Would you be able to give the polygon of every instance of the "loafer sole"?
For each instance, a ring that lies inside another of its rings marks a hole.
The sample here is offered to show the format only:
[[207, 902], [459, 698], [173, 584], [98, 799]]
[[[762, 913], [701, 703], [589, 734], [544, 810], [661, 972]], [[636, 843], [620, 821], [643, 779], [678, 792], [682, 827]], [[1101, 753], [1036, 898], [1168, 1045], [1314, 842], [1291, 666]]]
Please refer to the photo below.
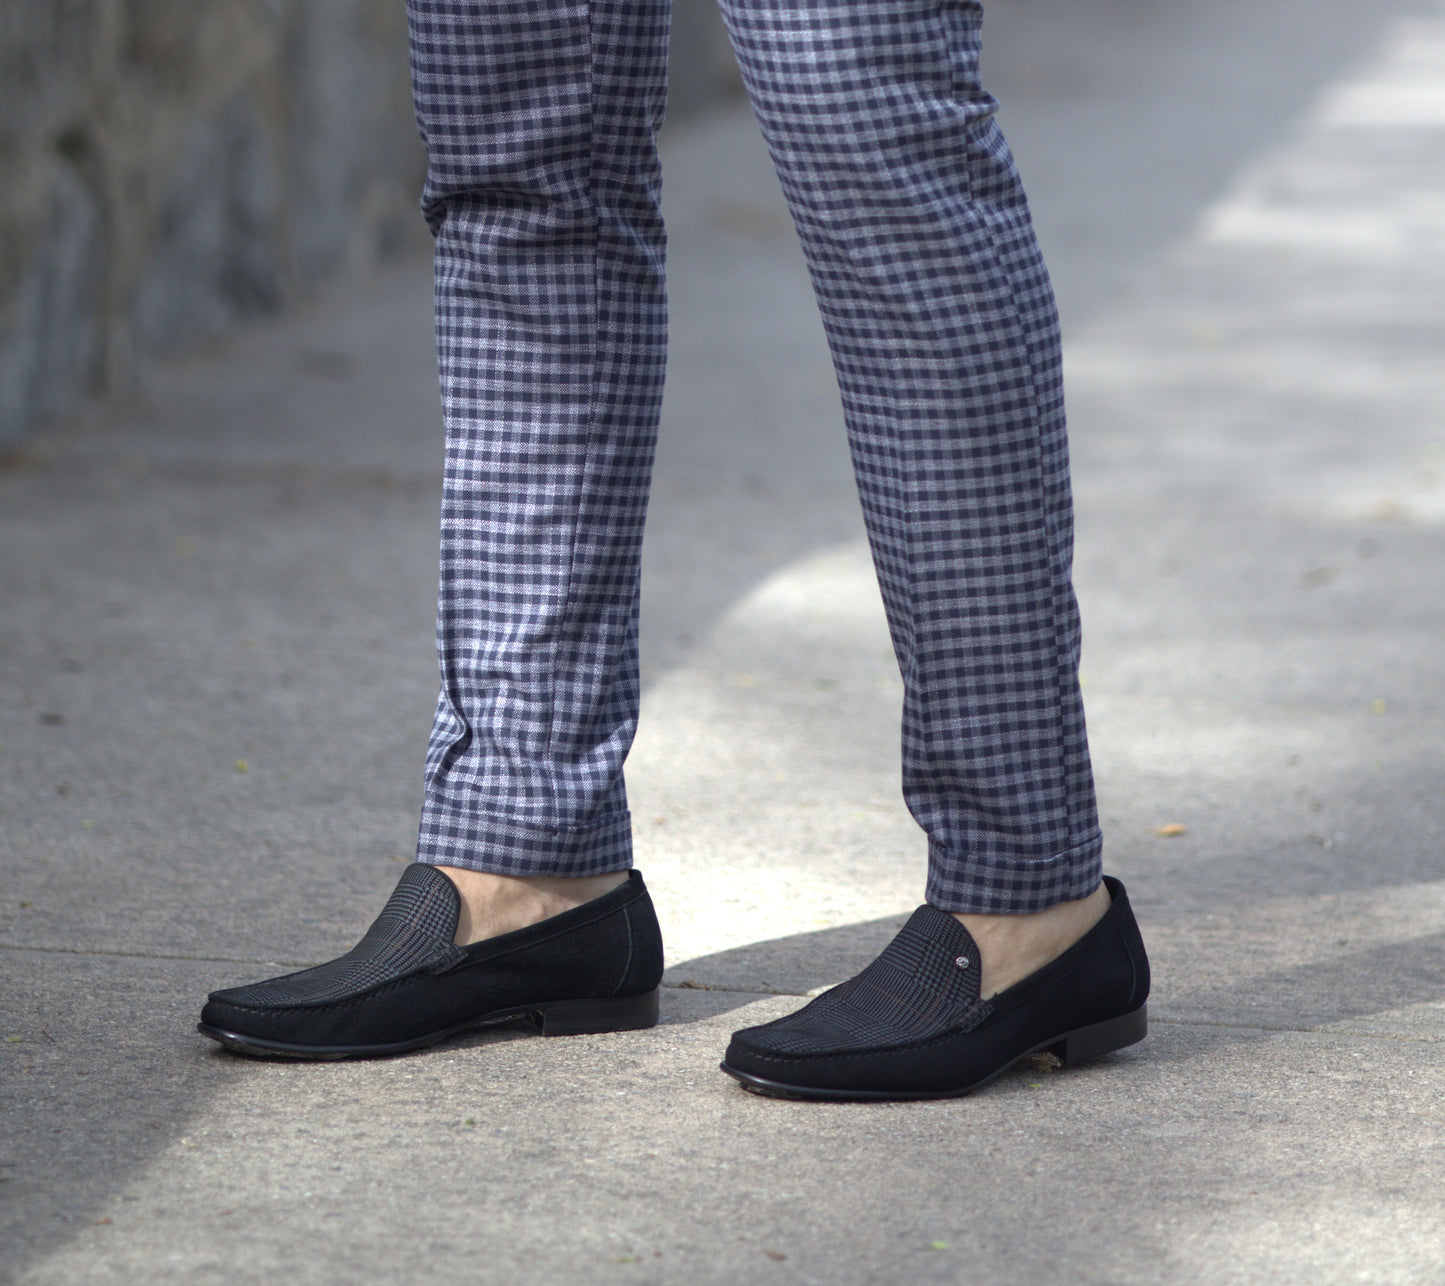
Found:
[[538, 1024], [544, 1036], [582, 1035], [648, 1029], [659, 1021], [659, 993], [657, 989], [639, 996], [576, 1000], [564, 1000], [508, 1006], [405, 1041], [384, 1044], [345, 1046], [321, 1046], [285, 1043], [242, 1034], [201, 1022], [196, 1030], [230, 1050], [247, 1055], [272, 1058], [333, 1061], [394, 1055], [429, 1046], [461, 1033], [522, 1018], [530, 1018]]
[[726, 1061], [720, 1064], [721, 1070], [739, 1081], [746, 1089], [764, 1096], [799, 1100], [860, 1101], [907, 1101], [940, 1099], [966, 1096], [984, 1087], [1025, 1058], [1038, 1053], [1053, 1053], [1066, 1066], [1092, 1059], [1142, 1041], [1147, 1034], [1147, 1009], [1146, 1005], [1118, 1017], [1079, 1028], [1047, 1039], [1014, 1055], [983, 1077], [965, 1085], [941, 1090], [836, 1089], [815, 1087], [765, 1078], [730, 1066]]

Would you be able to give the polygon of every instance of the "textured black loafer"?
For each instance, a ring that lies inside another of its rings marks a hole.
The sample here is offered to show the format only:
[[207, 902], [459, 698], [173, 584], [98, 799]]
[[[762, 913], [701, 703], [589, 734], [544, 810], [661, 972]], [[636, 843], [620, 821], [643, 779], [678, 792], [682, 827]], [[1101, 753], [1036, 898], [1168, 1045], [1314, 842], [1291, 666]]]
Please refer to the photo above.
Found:
[[211, 993], [197, 1030], [235, 1052], [259, 1056], [334, 1059], [388, 1055], [418, 1048], [471, 1028], [518, 1017], [533, 1017], [547, 1036], [641, 1029], [656, 1025], [663, 960], [660, 930], [640, 873], [632, 870], [626, 882], [596, 900], [520, 930], [461, 948], [453, 943], [461, 902], [453, 882], [434, 866], [410, 864], [378, 919], [354, 949], [332, 962], [274, 979]]
[[753, 1091], [779, 1097], [844, 1100], [909, 1100], [960, 1096], [979, 1089], [1030, 1053], [1051, 1052], [1068, 1065], [1142, 1041], [1147, 1031], [1148, 960], [1122, 883], [1106, 876], [1113, 903], [1100, 922], [1058, 959], [987, 1001], [980, 999], [980, 954], [971, 936], [953, 916], [926, 905], [919, 908], [881, 955], [858, 976], [825, 993], [791, 1016], [735, 1033], [720, 1067]]

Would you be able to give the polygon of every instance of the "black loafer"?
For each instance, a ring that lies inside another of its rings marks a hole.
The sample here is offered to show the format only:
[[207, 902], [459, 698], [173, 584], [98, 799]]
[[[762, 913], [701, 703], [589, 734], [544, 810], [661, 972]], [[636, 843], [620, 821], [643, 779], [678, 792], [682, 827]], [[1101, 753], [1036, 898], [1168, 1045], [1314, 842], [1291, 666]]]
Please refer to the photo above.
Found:
[[1031, 1053], [1051, 1052], [1068, 1064], [1099, 1056], [1145, 1038], [1149, 968], [1140, 934], [1121, 882], [1105, 877], [1113, 903], [1100, 922], [1058, 959], [990, 1000], [980, 1000], [980, 956], [972, 937], [953, 916], [926, 905], [918, 909], [883, 954], [858, 976], [825, 993], [791, 1016], [735, 1033], [720, 1067], [752, 1091], [780, 1097], [843, 1100], [910, 1100], [961, 1096], [980, 1088]]
[[533, 1017], [547, 1036], [642, 1029], [656, 1024], [663, 960], [660, 930], [640, 872], [598, 899], [524, 929], [463, 948], [453, 944], [461, 903], [452, 881], [434, 866], [410, 864], [381, 914], [357, 946], [333, 962], [271, 980], [211, 993], [197, 1030], [235, 1052], [259, 1056], [334, 1059], [390, 1055], [424, 1046], [471, 1028], [518, 1017]]

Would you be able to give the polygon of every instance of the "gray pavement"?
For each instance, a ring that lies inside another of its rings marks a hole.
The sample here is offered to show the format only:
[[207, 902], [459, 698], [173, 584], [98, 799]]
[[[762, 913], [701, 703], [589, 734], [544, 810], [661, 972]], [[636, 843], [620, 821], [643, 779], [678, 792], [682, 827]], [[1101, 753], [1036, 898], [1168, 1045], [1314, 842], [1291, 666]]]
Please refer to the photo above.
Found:
[[1221, 0], [1004, 0], [990, 16], [989, 62], [1063, 299], [1074, 430], [1086, 687], [1111, 869], [1128, 882], [1157, 967], [1150, 1040], [1089, 1067], [1019, 1069], [972, 1099], [925, 1105], [808, 1105], [754, 1099], [714, 1070], [731, 1028], [777, 1015], [866, 962], [920, 898], [923, 848], [895, 790], [898, 686], [849, 479], [829, 364], [794, 241], [746, 112], [688, 122], [667, 140], [675, 339], [647, 562], [644, 724], [629, 771], [639, 854], [669, 937], [663, 1025], [651, 1033], [544, 1041], [518, 1026], [377, 1064], [273, 1066], [228, 1057], [190, 1032], [206, 990], [342, 951], [376, 911], [411, 848], [434, 681], [431, 632], [439, 452], [426, 264], [407, 264], [163, 373], [142, 404], [99, 411], [5, 458], [0, 483], [0, 1278], [28, 1283], [123, 1282], [1404, 1282], [1445, 1282], [1445, 96], [1445, 6], [1438, 0]]

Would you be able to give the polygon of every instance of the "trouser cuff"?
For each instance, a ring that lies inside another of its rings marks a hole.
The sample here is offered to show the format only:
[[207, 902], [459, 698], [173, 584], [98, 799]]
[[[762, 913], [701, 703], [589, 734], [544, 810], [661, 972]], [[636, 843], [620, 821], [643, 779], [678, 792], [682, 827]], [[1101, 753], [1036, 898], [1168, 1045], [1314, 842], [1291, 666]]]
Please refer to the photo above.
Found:
[[931, 841], [926, 901], [942, 911], [982, 914], [1025, 914], [1046, 910], [1057, 904], [1086, 897], [1098, 886], [1102, 877], [1102, 835], [1095, 831], [1087, 840], [1063, 852], [1044, 859], [1025, 859], [1006, 853], [964, 855], [947, 850]]
[[429, 797], [423, 809], [417, 849], [417, 861], [510, 876], [591, 876], [629, 869], [632, 862], [631, 821], [629, 812], [612, 813], [584, 828], [552, 829], [534, 826], [491, 815], [451, 809]]

